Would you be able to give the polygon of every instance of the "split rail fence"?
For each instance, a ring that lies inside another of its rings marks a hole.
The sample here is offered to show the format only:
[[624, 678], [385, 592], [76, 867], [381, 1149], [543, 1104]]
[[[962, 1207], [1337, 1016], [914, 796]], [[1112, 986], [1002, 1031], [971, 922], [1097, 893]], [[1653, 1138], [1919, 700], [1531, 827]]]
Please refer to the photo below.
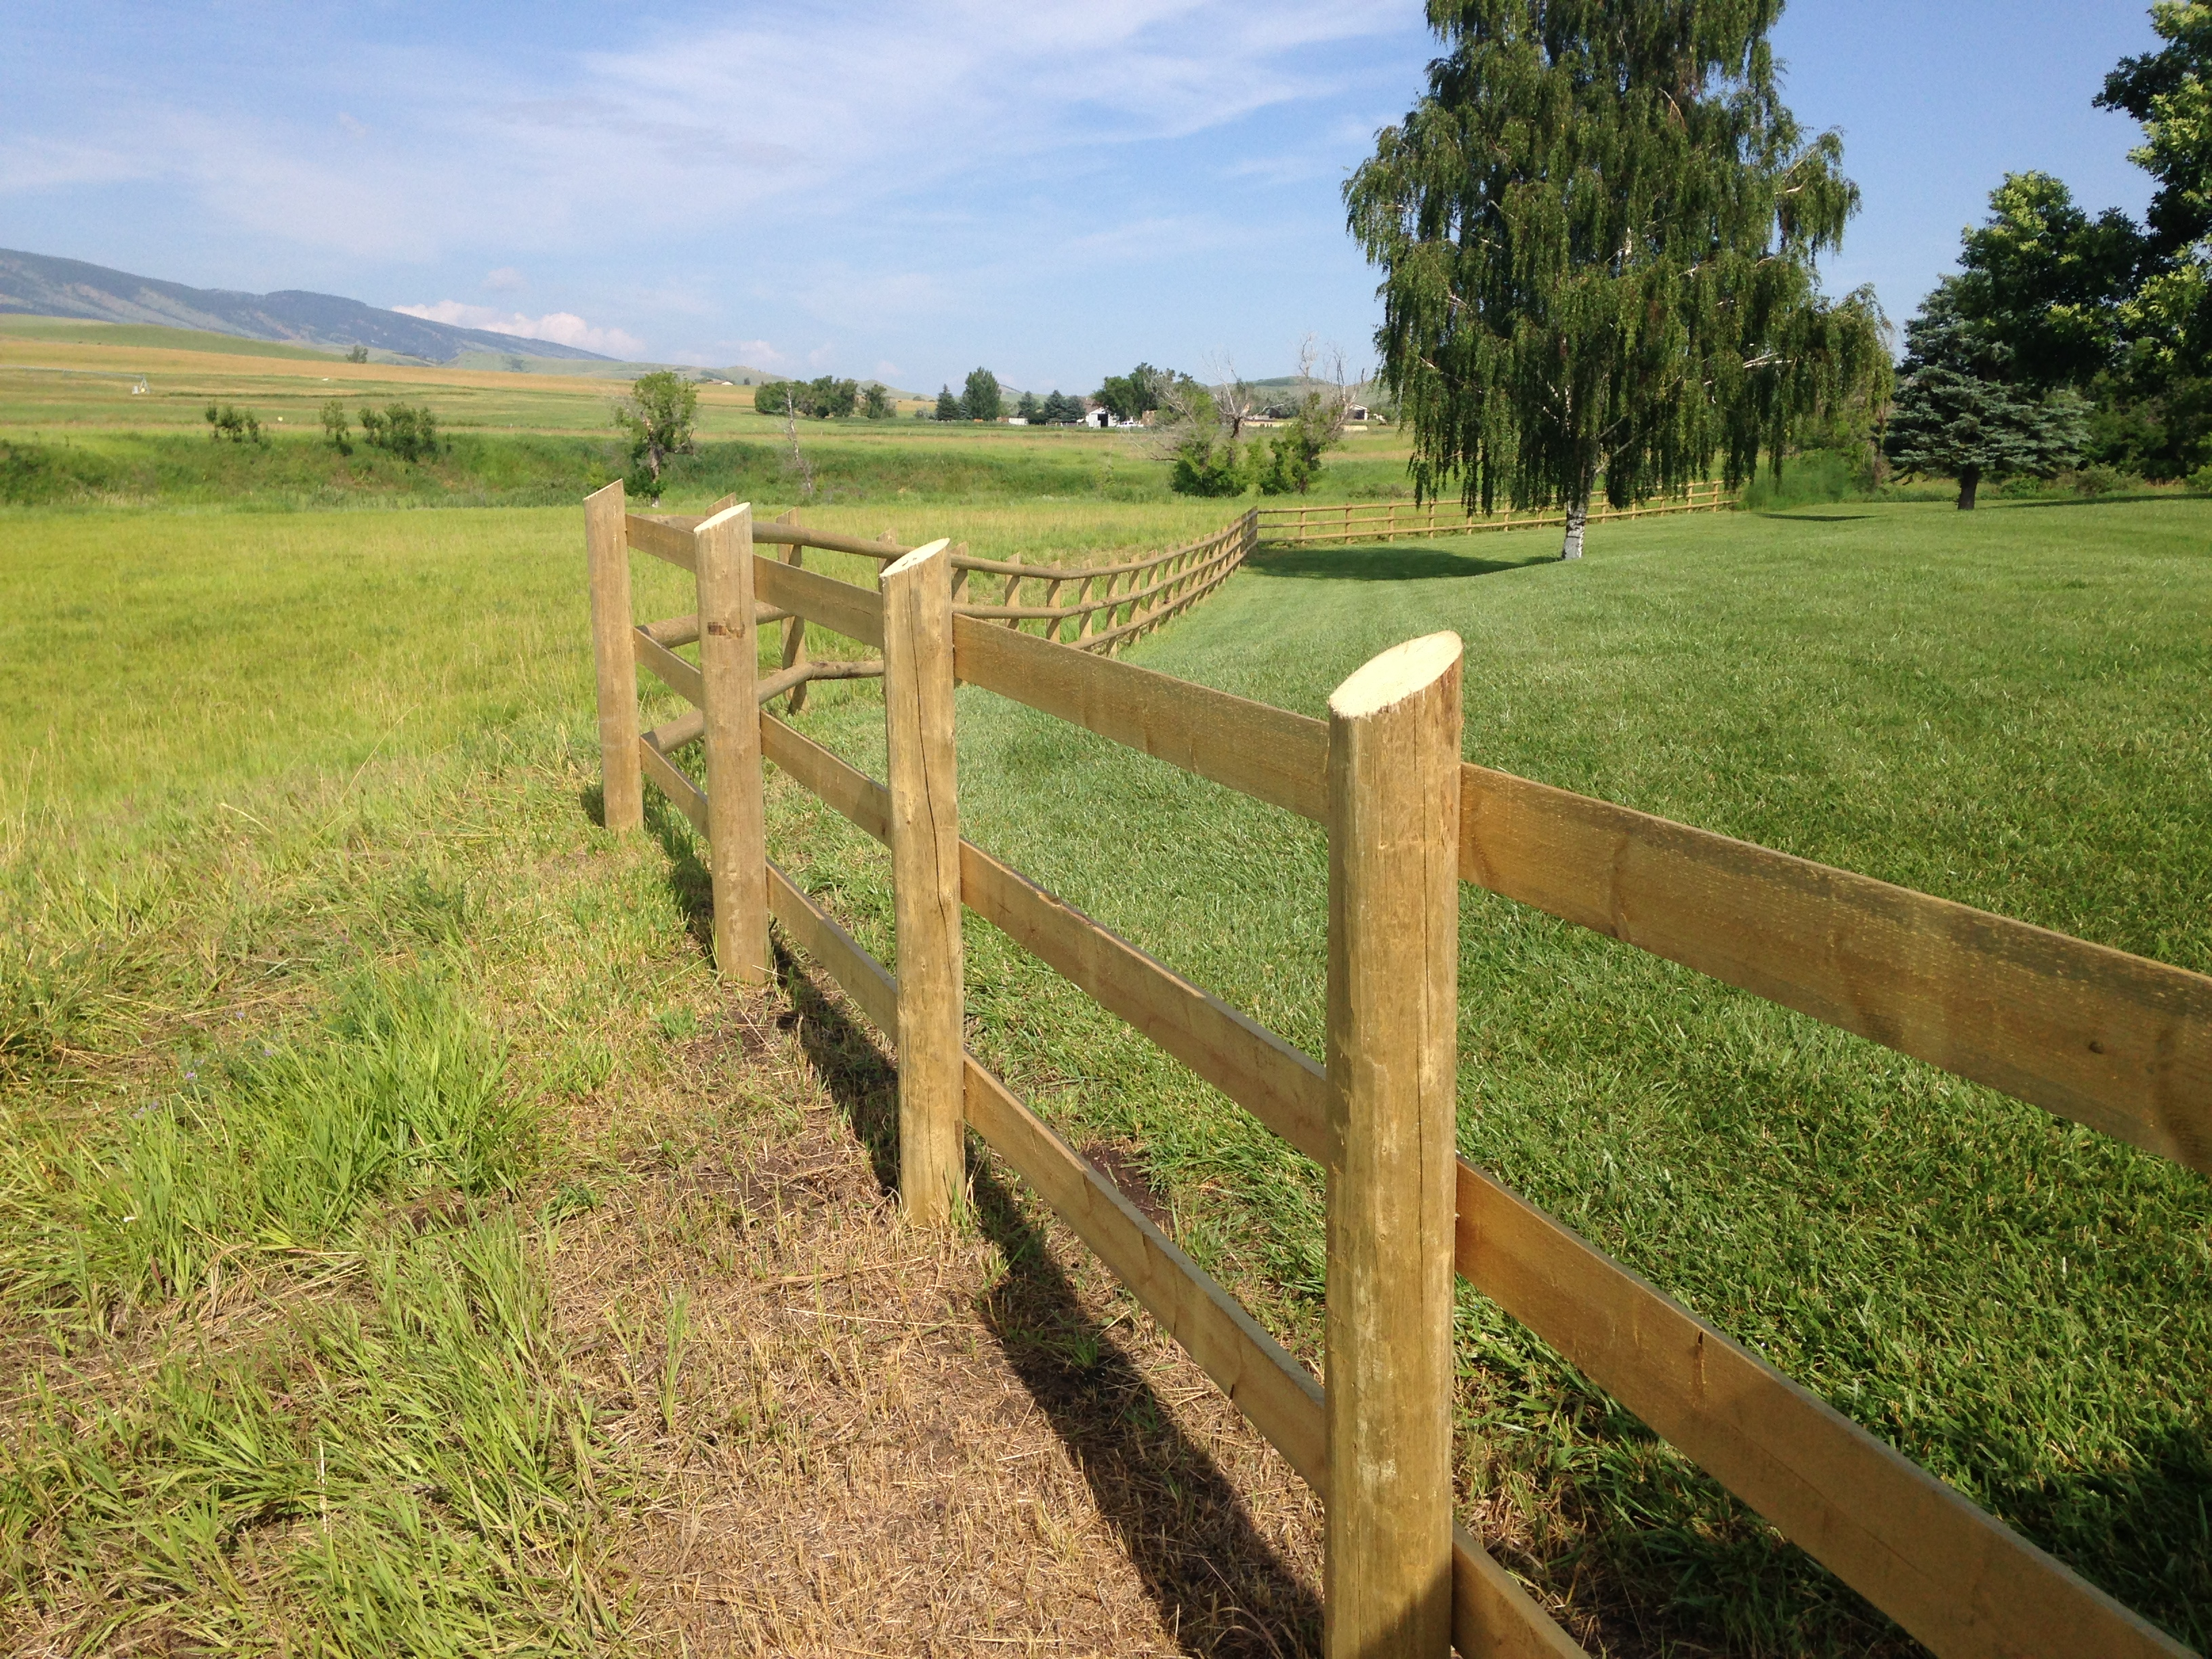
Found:
[[[1272, 545], [1346, 544], [1444, 534], [1474, 533], [1565, 526], [1565, 512], [1556, 509], [1515, 514], [1509, 508], [1488, 515], [1435, 503], [1389, 501], [1255, 508], [1260, 540]], [[1735, 499], [1717, 480], [1692, 483], [1680, 495], [1658, 498], [1622, 509], [1601, 503], [1589, 510], [1589, 522], [1724, 510], [1735, 506]]]
[[[1338, 688], [1325, 721], [1261, 705], [1002, 625], [1023, 617], [959, 614], [948, 544], [895, 550], [873, 592], [799, 567], [796, 549], [847, 544], [729, 507], [702, 520], [629, 516], [614, 484], [586, 503], [607, 826], [638, 828], [646, 775], [708, 837], [717, 966], [738, 982], [766, 980], [770, 916], [896, 1044], [902, 1204], [922, 1220], [945, 1218], [963, 1179], [963, 1123], [1032, 1184], [1316, 1488], [1328, 1513], [1323, 1601], [1331, 1659], [1583, 1651], [1450, 1516], [1451, 1273], [1456, 1271], [1943, 1659], [2185, 1655], [2179, 1644], [1454, 1152], [1458, 882], [1474, 882], [2186, 1164], [2212, 1173], [2212, 979], [1461, 761], [1458, 640], [1441, 634], [1388, 651]], [[1327, 1051], [1311, 1058], [958, 836], [954, 684], [978, 685], [1328, 827], [1330, 880]], [[962, 1045], [962, 908], [985, 918], [1284, 1137], [1328, 1171], [1326, 1388]], [[872, 780], [757, 706], [779, 676], [757, 674], [756, 627], [800, 618], [883, 652], [889, 776]], [[767, 760], [890, 848], [895, 884], [896, 978], [766, 855], [762, 765]], [[671, 732], [638, 733], [635, 669], [641, 663], [696, 704], [705, 787], [675, 766]], [[629, 612], [632, 549], [694, 573], [697, 617], [635, 628]], [[685, 633], [702, 647], [696, 667], [661, 653]]]

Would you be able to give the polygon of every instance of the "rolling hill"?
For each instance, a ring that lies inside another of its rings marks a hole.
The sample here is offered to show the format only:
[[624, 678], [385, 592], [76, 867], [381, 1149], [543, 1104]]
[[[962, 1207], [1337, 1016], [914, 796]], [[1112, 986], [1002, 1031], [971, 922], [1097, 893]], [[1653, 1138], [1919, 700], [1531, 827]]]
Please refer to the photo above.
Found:
[[75, 260], [0, 248], [0, 312], [171, 327], [301, 346], [344, 349], [358, 344], [385, 355], [437, 363], [451, 363], [469, 354], [597, 364], [612, 362], [603, 355], [550, 342], [428, 321], [335, 295], [293, 289], [264, 295], [198, 289]]

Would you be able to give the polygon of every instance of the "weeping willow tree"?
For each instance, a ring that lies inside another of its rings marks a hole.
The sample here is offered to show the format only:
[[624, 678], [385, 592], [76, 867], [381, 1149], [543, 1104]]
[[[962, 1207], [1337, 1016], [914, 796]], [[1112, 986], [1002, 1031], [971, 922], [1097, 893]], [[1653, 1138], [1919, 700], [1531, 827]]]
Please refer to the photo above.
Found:
[[1382, 374], [1412, 433], [1412, 477], [1422, 500], [1457, 489], [1468, 509], [1565, 507], [1565, 557], [1578, 557], [1592, 495], [1624, 507], [1707, 477], [1717, 456], [1732, 486], [1780, 455], [1796, 434], [1850, 404], [1878, 410], [1891, 381], [1886, 325], [1870, 289], [1832, 301], [1820, 292], [1816, 258], [1836, 246], [1859, 201], [1834, 133], [1807, 138], [1779, 97], [1768, 37], [1783, 0], [1430, 0], [1427, 17], [1446, 47], [1429, 70], [1429, 90], [1344, 186], [1350, 229], [1382, 270]]

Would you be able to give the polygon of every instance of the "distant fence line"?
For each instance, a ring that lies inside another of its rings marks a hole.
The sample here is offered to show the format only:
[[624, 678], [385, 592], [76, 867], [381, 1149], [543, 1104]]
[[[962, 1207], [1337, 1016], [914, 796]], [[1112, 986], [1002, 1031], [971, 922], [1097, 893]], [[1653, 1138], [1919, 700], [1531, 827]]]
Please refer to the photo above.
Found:
[[[741, 504], [684, 523], [627, 514], [618, 483], [586, 503], [605, 825], [638, 830], [646, 777], [706, 836], [716, 968], [738, 984], [768, 981], [771, 915], [891, 1042], [898, 1057], [900, 1199], [919, 1222], [948, 1218], [964, 1179], [963, 1129], [971, 1129], [1036, 1188], [1311, 1485], [1327, 1507], [1323, 1601], [1330, 1657], [1507, 1654], [1565, 1659], [1583, 1650], [1452, 1520], [1452, 1273], [1464, 1278], [1942, 1659], [2185, 1659], [2185, 1647], [1455, 1152], [1460, 883], [1526, 903], [2181, 1163], [2212, 1173], [2212, 978], [1462, 761], [1460, 641], [1438, 634], [1386, 651], [1340, 686], [1318, 720], [1113, 659], [1103, 632], [1063, 644], [1020, 629], [1082, 610], [1015, 602], [1033, 568], [960, 562], [943, 540], [902, 555], [867, 588], [798, 567], [805, 544], [888, 556], [884, 546], [753, 520]], [[1328, 828], [1331, 888], [1325, 1060], [1316, 1060], [959, 836], [955, 684], [982, 688]], [[965, 1048], [962, 910], [972, 909], [1327, 1170], [1326, 1386]], [[888, 781], [879, 783], [758, 707], [796, 666], [760, 674], [757, 628], [777, 622], [828, 629], [884, 653]], [[769, 763], [891, 850], [896, 977], [767, 856], [763, 766]], [[1250, 544], [1249, 514], [1117, 603], [1187, 604]], [[694, 573], [695, 615], [635, 626], [629, 566], [635, 549]], [[641, 734], [636, 670], [645, 666], [695, 709]], [[975, 614], [953, 599], [961, 572], [1005, 574], [1010, 603]], [[678, 767], [674, 750], [703, 738], [704, 787]]]
[[[1565, 511], [1554, 508], [1516, 514], [1509, 507], [1487, 515], [1430, 503], [1389, 501], [1328, 505], [1310, 504], [1256, 508], [1260, 542], [1269, 546], [1367, 543], [1407, 538], [1565, 526]], [[1694, 512], [1723, 511], [1735, 504], [1734, 495], [1717, 480], [1692, 483], [1684, 492], [1618, 509], [1602, 502], [1589, 510], [1589, 523]]]

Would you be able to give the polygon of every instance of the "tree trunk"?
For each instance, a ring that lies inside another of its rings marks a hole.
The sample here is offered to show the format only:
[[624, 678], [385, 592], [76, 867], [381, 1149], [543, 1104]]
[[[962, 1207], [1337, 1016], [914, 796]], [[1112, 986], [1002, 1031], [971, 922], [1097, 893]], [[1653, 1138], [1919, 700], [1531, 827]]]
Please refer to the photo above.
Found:
[[1957, 507], [1960, 511], [1974, 511], [1980, 474], [1979, 467], [1969, 466], [1961, 470], [1958, 476], [1960, 486]]
[[1574, 560], [1582, 557], [1584, 531], [1588, 511], [1587, 496], [1568, 504], [1566, 510], [1565, 536], [1560, 556], [1561, 560]]

